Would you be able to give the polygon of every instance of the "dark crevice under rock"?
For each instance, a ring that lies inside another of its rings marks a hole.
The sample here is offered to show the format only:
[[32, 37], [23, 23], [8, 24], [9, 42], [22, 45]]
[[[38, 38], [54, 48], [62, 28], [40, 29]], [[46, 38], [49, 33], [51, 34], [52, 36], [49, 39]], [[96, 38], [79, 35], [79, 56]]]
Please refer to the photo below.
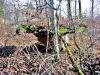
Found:
[[[25, 53], [37, 52], [38, 51], [42, 53], [46, 53], [46, 46], [44, 44], [40, 44], [36, 43], [36, 44], [29, 46], [24, 47], [23, 50]], [[47, 53], [52, 53], [53, 51], [53, 49], [52, 48], [48, 48], [47, 51]]]
[[0, 46], [0, 57], [5, 57], [9, 56], [9, 55], [14, 53], [16, 48], [15, 46]]

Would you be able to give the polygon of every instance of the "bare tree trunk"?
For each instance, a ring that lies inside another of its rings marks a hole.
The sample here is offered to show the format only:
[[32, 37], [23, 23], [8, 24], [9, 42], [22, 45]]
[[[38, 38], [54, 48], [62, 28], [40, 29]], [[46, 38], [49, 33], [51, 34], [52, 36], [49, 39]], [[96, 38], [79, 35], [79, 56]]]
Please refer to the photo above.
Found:
[[57, 10], [52, 9], [54, 8], [54, 1], [52, 0], [50, 0], [50, 4], [52, 8], [51, 8], [50, 12], [51, 10], [51, 20], [54, 30], [54, 45], [55, 57], [55, 62], [58, 62], [60, 58], [59, 54], [59, 50], [58, 37], [58, 19]]
[[39, 7], [41, 4], [41, 0], [39, 0]]
[[59, 20], [61, 20], [61, 6], [60, 4], [59, 11], [60, 9], [59, 14]]
[[81, 0], [77, 0], [79, 1], [79, 17], [81, 20], [82, 16], [82, 11], [81, 4]]
[[36, 4], [36, 10], [38, 13], [38, 2], [39, 1], [35, 0]]
[[69, 56], [70, 59], [74, 68], [76, 69], [74, 70], [77, 70], [78, 75], [84, 75], [84, 74], [78, 65], [78, 64], [75, 63], [74, 56], [71, 51], [71, 50], [69, 46], [66, 46], [66, 43], [62, 38], [61, 39], [63, 42], [65, 47], [66, 47], [66, 51]]
[[44, 4], [45, 6], [44, 7], [45, 11], [45, 15], [48, 16], [48, 11], [47, 13], [48, 9], [46, 4], [46, 0], [44, 0]]
[[93, 14], [94, 10], [94, 0], [92, 0], [92, 9], [91, 13], [92, 12], [91, 17], [93, 20], [94, 16], [94, 12]]
[[54, 1], [52, 0], [48, 1], [50, 2], [50, 10], [49, 14], [50, 16], [50, 20], [53, 26], [54, 24], [54, 9], [53, 11], [54, 5]]
[[71, 0], [68, 0], [68, 18], [71, 19], [72, 19], [71, 7]]
[[[92, 0], [92, 3], [91, 12], [92, 24], [93, 33], [92, 34], [92, 43], [95, 39], [95, 28], [94, 30], [95, 26], [93, 21], [94, 17], [94, 0]], [[94, 46], [92, 49], [92, 54], [94, 54], [95, 53]]]
[[55, 14], [54, 27], [54, 44], [55, 56], [55, 60], [57, 63], [60, 59], [59, 51], [59, 47], [58, 36], [59, 38], [58, 31], [59, 33], [58, 24], [58, 14], [56, 9]]
[[77, 4], [77, 0], [75, 0], [75, 20], [76, 18], [77, 13], [76, 10]]

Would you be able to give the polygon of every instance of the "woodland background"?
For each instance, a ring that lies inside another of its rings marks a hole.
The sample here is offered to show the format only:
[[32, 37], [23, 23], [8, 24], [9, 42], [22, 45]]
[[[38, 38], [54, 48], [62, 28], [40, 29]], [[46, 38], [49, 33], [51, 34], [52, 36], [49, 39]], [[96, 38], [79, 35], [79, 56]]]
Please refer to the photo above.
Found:
[[[82, 11], [86, 5], [82, 6], [82, 0], [35, 0], [25, 1], [23, 0], [22, 2], [19, 0], [0, 0], [0, 75], [52, 75], [99, 75], [100, 73], [100, 1], [98, 0], [89, 0], [89, 4], [90, 4], [89, 8], [86, 9], [88, 10]], [[65, 39], [62, 38], [65, 33], [68, 33], [69, 43], [66, 43]], [[64, 45], [65, 49], [66, 50], [62, 50], [60, 41], [62, 41]], [[85, 65], [84, 67], [84, 63], [88, 63], [89, 65], [90, 66]], [[90, 70], [89, 67], [93, 67]], [[65, 29], [69, 29], [69, 31], [68, 31]], [[70, 32], [71, 29], [72, 32]], [[41, 34], [38, 33], [40, 32]], [[59, 34], [61, 33], [62, 35]]]

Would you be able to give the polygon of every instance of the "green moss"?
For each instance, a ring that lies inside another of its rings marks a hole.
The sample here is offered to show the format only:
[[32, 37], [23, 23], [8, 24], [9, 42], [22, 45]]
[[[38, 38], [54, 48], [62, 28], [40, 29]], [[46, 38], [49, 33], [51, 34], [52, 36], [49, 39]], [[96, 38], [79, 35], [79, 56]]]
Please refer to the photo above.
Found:
[[0, 4], [0, 16], [3, 16], [4, 14], [3, 10], [3, 6], [4, 5]]
[[30, 26], [25, 25], [21, 27], [25, 28], [24, 29], [26, 33], [30, 33], [32, 31], [33, 27], [33, 25], [28, 25]]
[[78, 73], [78, 75], [84, 75], [82, 71], [78, 65], [78, 64], [75, 63], [74, 57], [69, 46], [66, 46], [66, 52], [67, 52], [72, 63], [74, 68]]
[[[59, 36], [63, 35], [66, 31], [67, 32], [71, 31], [71, 29], [67, 27], [62, 27], [64, 28], [60, 28], [59, 31]], [[53, 30], [50, 30], [50, 32], [54, 34]]]
[[61, 35], [65, 33], [66, 32], [72, 31], [70, 30], [72, 29], [65, 27], [67, 28], [63, 28], [59, 29], [59, 35]]

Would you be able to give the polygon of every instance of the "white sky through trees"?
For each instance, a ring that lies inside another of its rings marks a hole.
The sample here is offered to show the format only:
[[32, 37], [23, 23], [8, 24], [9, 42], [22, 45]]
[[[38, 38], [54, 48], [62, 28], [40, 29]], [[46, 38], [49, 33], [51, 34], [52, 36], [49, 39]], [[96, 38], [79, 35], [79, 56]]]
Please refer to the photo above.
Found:
[[[90, 0], [82, 0], [82, 9], [83, 11], [90, 7]], [[22, 3], [26, 3], [32, 0], [18, 0], [21, 1]], [[65, 4], [65, 2], [63, 6], [67, 6]], [[56, 1], [57, 0], [55, 0], [55, 1]]]
[[[89, 16], [91, 8], [91, 2], [90, 1], [92, 0], [81, 0], [82, 4], [81, 2], [82, 6], [82, 13], [84, 13], [84, 12]], [[62, 7], [61, 5], [62, 10], [64, 10], [66, 14], [67, 10], [67, 0], [64, 1], [62, 0]], [[33, 0], [20, 0], [18, 1], [22, 1], [20, 2], [24, 4], [28, 2], [28, 3]], [[74, 5], [74, 0], [72, 6], [72, 7], [76, 7]], [[78, 11], [78, 2], [77, 4], [77, 13]], [[72, 8], [72, 12], [74, 13], [74, 8]], [[67, 15], [63, 13], [63, 11], [62, 12], [64, 16]], [[56, 2], [58, 0], [54, 0], [56, 4]], [[94, 0], [96, 4], [96, 2], [98, 0]], [[94, 8], [96, 8], [96, 6], [95, 4]], [[99, 10], [98, 9], [95, 10], [97, 11], [98, 10], [99, 13]], [[77, 0], [77, 1], [78, 1], [79, 0]], [[100, 7], [100, 6], [99, 5], [99, 7]], [[97, 14], [98, 13], [96, 13], [96, 14]]]

